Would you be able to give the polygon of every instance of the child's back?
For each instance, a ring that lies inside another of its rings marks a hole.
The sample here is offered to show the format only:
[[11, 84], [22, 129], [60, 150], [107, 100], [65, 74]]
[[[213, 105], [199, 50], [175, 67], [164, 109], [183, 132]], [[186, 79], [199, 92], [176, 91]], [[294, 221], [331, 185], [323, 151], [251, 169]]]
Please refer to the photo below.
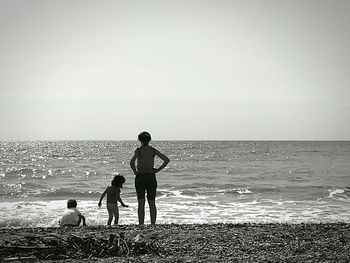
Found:
[[79, 211], [76, 207], [77, 207], [77, 203], [76, 200], [72, 199], [71, 199], [67, 201], [67, 209], [63, 215], [59, 222], [61, 227], [66, 226], [79, 226], [81, 222], [81, 220], [83, 220], [83, 224], [85, 227], [85, 218]]
[[62, 217], [60, 221], [60, 226], [75, 226], [78, 224], [79, 220], [79, 215], [81, 215], [81, 214], [78, 209], [74, 208], [70, 208], [66, 210]]
[[117, 203], [118, 195], [119, 197], [121, 190], [120, 192], [120, 187], [119, 187], [112, 185], [113, 186], [108, 186], [106, 190], [107, 199], [107, 203], [117, 204], [115, 203]]

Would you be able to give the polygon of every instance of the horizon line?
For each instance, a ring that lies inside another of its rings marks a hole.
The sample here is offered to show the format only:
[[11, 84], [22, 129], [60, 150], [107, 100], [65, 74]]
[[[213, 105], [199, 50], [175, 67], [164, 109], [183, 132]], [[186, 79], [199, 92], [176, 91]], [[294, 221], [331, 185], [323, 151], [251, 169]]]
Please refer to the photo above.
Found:
[[[350, 142], [350, 139], [156, 139], [154, 140], [152, 139], [153, 142], [158, 141], [160, 142], [163, 141], [204, 141], [230, 142], [234, 141], [253, 142], [259, 141], [257, 142]], [[139, 141], [136, 139], [0, 139], [0, 142], [38, 142], [42, 141], [43, 142], [50, 141], [54, 142], [65, 141]]]

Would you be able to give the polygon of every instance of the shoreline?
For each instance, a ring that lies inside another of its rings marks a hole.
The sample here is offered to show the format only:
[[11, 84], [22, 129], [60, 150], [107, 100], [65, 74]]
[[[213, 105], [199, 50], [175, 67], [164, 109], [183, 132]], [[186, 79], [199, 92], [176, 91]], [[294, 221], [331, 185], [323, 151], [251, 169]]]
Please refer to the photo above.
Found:
[[4, 262], [34, 261], [61, 262], [132, 262], [271, 262], [350, 262], [350, 223], [336, 223], [252, 223], [230, 224], [162, 224], [154, 226], [146, 225], [120, 225], [115, 227], [95, 226], [68, 228], [51, 227], [43, 228], [0, 228], [0, 260]]

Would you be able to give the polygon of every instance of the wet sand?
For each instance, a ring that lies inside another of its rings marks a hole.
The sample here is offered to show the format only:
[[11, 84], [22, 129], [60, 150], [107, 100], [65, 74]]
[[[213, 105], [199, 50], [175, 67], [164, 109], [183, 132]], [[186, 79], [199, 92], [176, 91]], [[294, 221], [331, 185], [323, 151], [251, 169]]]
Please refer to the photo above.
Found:
[[104, 226], [69, 228], [6, 228], [0, 229], [0, 261], [7, 262], [26, 262], [30, 261], [53, 262], [174, 262], [350, 262], [350, 223], [304, 224], [247, 224], [229, 224], [179, 225], [175, 224], [150, 226], [125, 225], [109, 228]]

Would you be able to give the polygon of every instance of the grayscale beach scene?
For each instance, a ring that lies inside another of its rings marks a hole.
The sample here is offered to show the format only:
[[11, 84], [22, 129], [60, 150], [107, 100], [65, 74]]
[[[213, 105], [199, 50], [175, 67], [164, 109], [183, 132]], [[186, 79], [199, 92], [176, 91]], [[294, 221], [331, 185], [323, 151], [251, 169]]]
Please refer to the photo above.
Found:
[[350, 262], [350, 15], [350, 1], [312, 0], [305, 1], [277, 0], [186, 0], [123, 1], [61, 0], [0, 0], [0, 262], [222, 262]]

